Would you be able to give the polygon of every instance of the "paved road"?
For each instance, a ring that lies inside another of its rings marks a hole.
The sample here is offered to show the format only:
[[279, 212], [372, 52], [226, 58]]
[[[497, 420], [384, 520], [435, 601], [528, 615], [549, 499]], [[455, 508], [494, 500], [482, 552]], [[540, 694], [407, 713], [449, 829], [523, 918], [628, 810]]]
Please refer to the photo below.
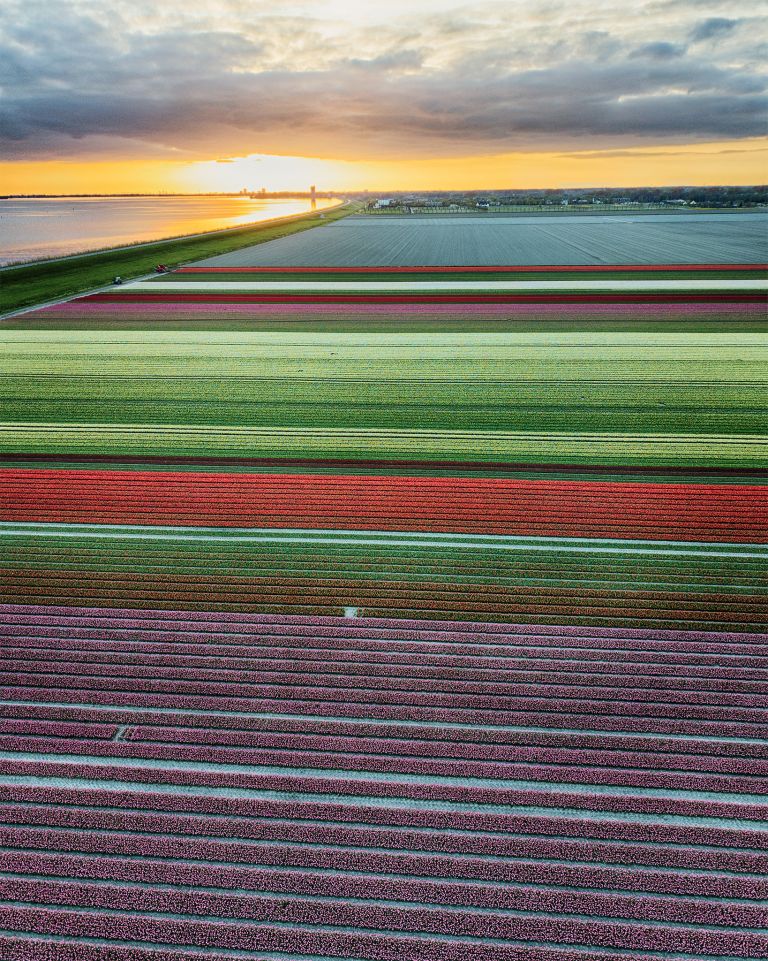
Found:
[[523, 265], [549, 264], [558, 265], [670, 263], [748, 263], [768, 260], [768, 215], [761, 213], [682, 214], [587, 216], [569, 215], [546, 217], [432, 217], [406, 216], [378, 217], [352, 216], [323, 227], [204, 260], [198, 264], [216, 266], [298, 266]]

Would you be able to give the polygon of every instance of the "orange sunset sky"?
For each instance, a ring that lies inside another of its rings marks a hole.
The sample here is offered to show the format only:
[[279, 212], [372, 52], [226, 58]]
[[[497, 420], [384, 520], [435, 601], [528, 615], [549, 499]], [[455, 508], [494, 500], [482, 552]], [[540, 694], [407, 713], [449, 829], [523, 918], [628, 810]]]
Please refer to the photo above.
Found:
[[768, 178], [764, 25], [749, 4], [695, 0], [643, 0], [630, 4], [504, 0], [469, 3], [393, 0], [385, 5], [328, 0], [301, 3], [213, 0], [193, 4], [81, 0], [60, 4], [13, 0], [0, 32], [0, 58], [4, 95], [0, 104], [0, 189], [4, 193], [227, 191], [246, 188], [369, 190], [765, 183]]

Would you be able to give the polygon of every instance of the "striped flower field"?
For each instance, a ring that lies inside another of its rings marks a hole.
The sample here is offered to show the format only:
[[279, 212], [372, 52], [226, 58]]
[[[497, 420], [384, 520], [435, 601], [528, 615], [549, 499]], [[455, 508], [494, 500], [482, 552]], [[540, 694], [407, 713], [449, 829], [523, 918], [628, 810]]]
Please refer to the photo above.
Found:
[[15, 961], [732, 961], [768, 957], [768, 399], [765, 264], [658, 265], [631, 267], [238, 268], [195, 266], [0, 321], [0, 959]]

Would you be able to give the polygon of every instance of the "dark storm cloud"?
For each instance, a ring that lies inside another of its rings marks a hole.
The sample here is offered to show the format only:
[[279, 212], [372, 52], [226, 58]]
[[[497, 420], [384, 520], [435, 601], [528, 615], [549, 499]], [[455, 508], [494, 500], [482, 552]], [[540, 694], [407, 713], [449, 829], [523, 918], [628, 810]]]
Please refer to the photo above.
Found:
[[[613, 24], [597, 19], [585, 7], [552, 5], [552, 23], [522, 16], [532, 5], [488, 5], [496, 19], [481, 18], [474, 6], [415, 19], [391, 18], [382, 25], [329, 32], [322, 21], [289, 19], [260, 11], [242, 30], [234, 27], [235, 0], [220, 0], [210, 17], [188, 21], [177, 4], [134, 16], [136, 6], [87, 0], [52, 7], [32, 0], [16, 6], [0, 34], [0, 133], [6, 158], [136, 154], [198, 157], [268, 153], [326, 155], [434, 155], [491, 150], [606, 148], [753, 137], [761, 133], [767, 105], [764, 78], [733, 49], [733, 20], [714, 17], [702, 21], [690, 4], [688, 18], [676, 16], [655, 37], [639, 13], [629, 35], [620, 17]], [[719, 45], [686, 47], [686, 42], [728, 37], [728, 53], [718, 57]]]

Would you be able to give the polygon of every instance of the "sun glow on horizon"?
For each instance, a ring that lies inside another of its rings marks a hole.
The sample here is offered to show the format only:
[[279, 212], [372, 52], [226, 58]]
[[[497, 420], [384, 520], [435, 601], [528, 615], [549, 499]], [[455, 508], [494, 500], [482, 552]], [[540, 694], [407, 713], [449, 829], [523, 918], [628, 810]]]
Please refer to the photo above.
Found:
[[244, 188], [250, 190], [306, 190], [310, 184], [326, 185], [333, 184], [337, 187], [344, 181], [346, 163], [309, 157], [256, 155], [190, 163], [179, 175], [180, 180], [188, 184], [190, 190], [209, 190], [219, 192], [236, 192]]
[[304, 191], [315, 183], [319, 191], [360, 191], [533, 189], [567, 187], [617, 187], [685, 185], [753, 185], [766, 183], [768, 168], [768, 137], [691, 146], [572, 152], [524, 153], [419, 159], [359, 160], [256, 154], [241, 157], [193, 161], [143, 160], [0, 162], [0, 179], [5, 194], [129, 193], [236, 193], [241, 190]]

